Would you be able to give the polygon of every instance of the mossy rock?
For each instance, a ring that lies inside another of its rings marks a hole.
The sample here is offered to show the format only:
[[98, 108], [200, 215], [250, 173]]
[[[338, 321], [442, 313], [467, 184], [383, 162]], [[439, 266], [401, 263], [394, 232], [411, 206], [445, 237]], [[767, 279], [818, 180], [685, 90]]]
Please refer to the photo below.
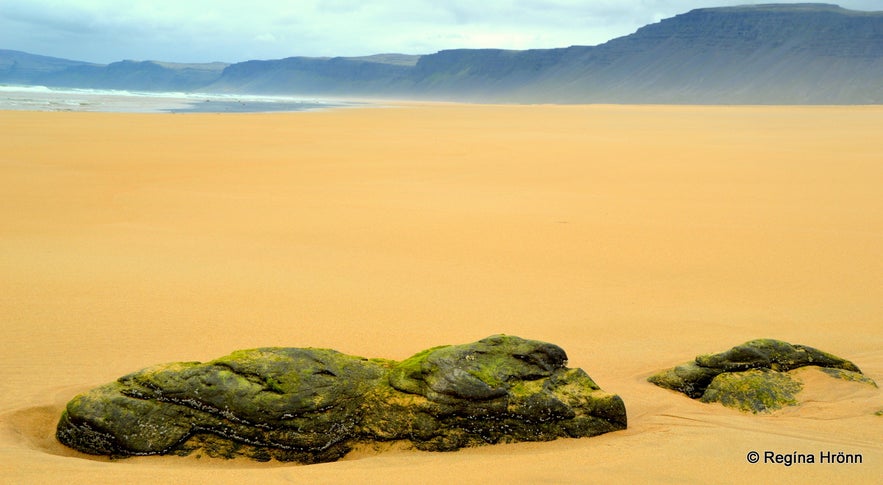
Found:
[[842, 369], [832, 368], [822, 368], [819, 370], [830, 376], [839, 379], [854, 382], [858, 382], [870, 385], [874, 387], [878, 387], [875, 381], [861, 373]]
[[648, 381], [661, 387], [677, 391], [704, 402], [716, 402], [748, 412], [767, 412], [798, 403], [796, 395], [801, 389], [800, 381], [789, 375], [789, 371], [808, 366], [816, 366], [833, 377], [876, 385], [871, 379], [863, 375], [858, 367], [852, 362], [808, 346], [796, 345], [774, 339], [758, 339], [747, 342], [722, 353], [699, 355], [692, 361], [660, 372], [649, 377]]
[[750, 341], [718, 354], [696, 356], [696, 364], [705, 368], [717, 369], [723, 372], [728, 372], [759, 368], [786, 371], [809, 365], [831, 368], [837, 368], [856, 372], [860, 372], [857, 366], [846, 360], [811, 347], [802, 345], [795, 345], [782, 341], [771, 339], [759, 339]]
[[393, 369], [390, 375], [390, 385], [401, 391], [419, 394], [440, 403], [465, 399], [480, 401], [505, 397], [511, 382], [532, 381], [551, 376], [555, 370], [565, 368], [567, 361], [566, 353], [556, 345], [501, 336], [493, 336], [472, 344], [441, 347], [422, 352], [404, 361]]
[[704, 367], [700, 366], [694, 362], [689, 362], [656, 374], [648, 378], [650, 382], [662, 387], [684, 393], [693, 399], [701, 397], [714, 378], [722, 372], [717, 369]]
[[446, 451], [474, 445], [590, 436], [626, 428], [626, 409], [619, 396], [603, 392], [583, 370], [566, 368], [567, 354], [556, 345], [499, 334], [471, 344], [431, 348], [401, 362], [350, 356], [329, 349], [269, 348], [245, 350], [205, 363], [189, 362], [158, 365], [131, 374], [71, 399], [59, 422], [56, 435], [61, 443], [86, 453], [115, 456], [203, 453], [223, 457], [246, 456], [259, 461], [274, 460], [313, 463], [339, 460], [357, 443], [404, 440], [423, 450]]
[[802, 389], [802, 384], [787, 373], [763, 369], [753, 369], [743, 372], [729, 372], [720, 374], [714, 379], [700, 398], [703, 403], [718, 402], [726, 406], [755, 413], [776, 410], [786, 406], [792, 406], [797, 404], [796, 394]]

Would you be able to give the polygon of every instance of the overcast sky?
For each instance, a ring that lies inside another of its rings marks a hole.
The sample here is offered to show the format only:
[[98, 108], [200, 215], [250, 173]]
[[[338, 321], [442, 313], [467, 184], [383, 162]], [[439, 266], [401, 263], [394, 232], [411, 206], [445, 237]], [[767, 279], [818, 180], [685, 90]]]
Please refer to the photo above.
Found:
[[[188, 62], [236, 62], [252, 59], [273, 59], [294, 56], [352, 56], [392, 52], [422, 55], [450, 48], [495, 48], [518, 49], [594, 45], [634, 32], [637, 28], [695, 8], [772, 2], [741, 0], [371, 0], [0, 0], [0, 48], [79, 60], [106, 63], [125, 59]], [[829, 0], [844, 7], [859, 10], [883, 10], [883, 0]]]

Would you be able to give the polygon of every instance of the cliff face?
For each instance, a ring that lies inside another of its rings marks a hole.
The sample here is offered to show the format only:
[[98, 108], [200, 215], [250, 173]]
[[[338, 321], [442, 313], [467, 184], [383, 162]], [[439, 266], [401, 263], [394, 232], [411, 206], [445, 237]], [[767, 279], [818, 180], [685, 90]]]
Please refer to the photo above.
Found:
[[187, 91], [198, 89], [215, 80], [221, 72], [221, 66], [211, 64], [203, 65], [180, 65], [147, 61], [120, 61], [104, 66], [74, 66], [47, 79], [47, 84], [59, 86], [148, 91]]
[[401, 89], [410, 70], [410, 66], [371, 60], [343, 58], [320, 58], [293, 57], [280, 60], [258, 61], [249, 61], [232, 65], [226, 68], [221, 76], [210, 86], [212, 90], [229, 91], [242, 91], [266, 93], [331, 94], [348, 94], [391, 93]]
[[585, 66], [574, 78], [582, 88], [595, 85], [597, 89], [583, 89], [590, 99], [678, 102], [773, 102], [796, 103], [879, 102], [883, 100], [880, 80], [883, 73], [883, 13], [865, 14], [822, 5], [777, 5], [771, 6], [700, 9], [640, 29], [633, 35], [614, 40], [587, 52], [583, 62], [573, 62], [572, 67]]
[[420, 58], [415, 75], [416, 91], [456, 97], [478, 94], [505, 101], [551, 102], [754, 103], [883, 103], [883, 13], [853, 12], [829, 5], [795, 4], [706, 9], [699, 9], [641, 28], [635, 33], [598, 46], [526, 51], [446, 51]]
[[30, 63], [28, 70], [5, 61], [0, 50], [0, 82], [31, 82], [35, 84], [136, 89], [377, 96], [495, 102], [614, 103], [698, 103], [863, 104], [883, 101], [883, 12], [857, 12], [826, 4], [777, 4], [767, 5], [698, 9], [641, 28], [635, 33], [600, 45], [520, 51], [493, 49], [445, 50], [425, 56], [382, 55], [357, 58], [295, 58], [237, 63], [222, 70], [216, 65], [200, 65], [186, 69], [171, 64], [126, 62], [100, 66], [61, 60]]

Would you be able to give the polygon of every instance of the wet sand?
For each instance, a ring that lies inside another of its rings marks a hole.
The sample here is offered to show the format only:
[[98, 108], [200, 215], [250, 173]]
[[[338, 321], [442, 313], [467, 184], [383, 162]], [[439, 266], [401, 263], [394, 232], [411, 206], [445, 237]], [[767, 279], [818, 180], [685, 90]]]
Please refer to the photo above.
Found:
[[[0, 112], [0, 315], [5, 347], [0, 356], [0, 479], [10, 483], [218, 482], [401, 483], [516, 482], [520, 483], [802, 481], [873, 483], [883, 474], [883, 394], [881, 390], [806, 372], [806, 404], [761, 417], [693, 401], [645, 382], [648, 374], [718, 350], [763, 336], [814, 346], [852, 360], [871, 378], [883, 384], [883, 156], [881, 107], [470, 106], [439, 104], [275, 114], [155, 114]], [[558, 343], [605, 390], [621, 394], [629, 411], [629, 430], [592, 438], [474, 448], [452, 453], [427, 453], [398, 447], [358, 450], [337, 463], [307, 466], [171, 457], [148, 457], [113, 461], [85, 457], [54, 442], [54, 426], [64, 405], [73, 395], [154, 363], [213, 359], [237, 349], [264, 346], [326, 347], [357, 355], [402, 359], [433, 345], [470, 342], [498, 332]], [[816, 464], [748, 464], [747, 452], [815, 454]], [[862, 454], [862, 464], [820, 464], [818, 453]]]

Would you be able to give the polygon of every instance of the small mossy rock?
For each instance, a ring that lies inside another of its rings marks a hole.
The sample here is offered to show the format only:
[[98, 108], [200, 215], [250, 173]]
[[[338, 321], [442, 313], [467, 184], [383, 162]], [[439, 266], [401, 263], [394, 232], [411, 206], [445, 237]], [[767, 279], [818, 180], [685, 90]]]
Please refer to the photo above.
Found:
[[821, 367], [838, 368], [856, 372], [860, 372], [857, 366], [846, 360], [808, 346], [796, 345], [773, 339], [757, 339], [742, 344], [722, 353], [698, 356], [696, 360], [697, 365], [707, 368], [718, 369], [724, 372], [728, 372], [759, 368], [787, 371], [804, 366], [813, 365]]
[[684, 393], [694, 399], [702, 396], [705, 390], [715, 377], [721, 373], [719, 369], [703, 367], [694, 362], [690, 362], [661, 372], [654, 375], [647, 379], [651, 382], [661, 387]]
[[61, 443], [86, 453], [114, 456], [203, 453], [212, 456], [244, 456], [261, 461], [274, 460], [310, 463], [333, 461], [345, 455], [358, 442], [410, 440], [418, 449], [444, 451], [481, 444], [590, 436], [626, 428], [625, 408], [619, 396], [603, 392], [583, 370], [566, 368], [567, 356], [559, 346], [500, 334], [472, 344], [431, 348], [402, 362], [356, 357], [326, 349], [266, 348], [239, 351], [207, 363], [190, 362], [166, 364], [143, 369], [71, 399], [58, 424], [56, 436]]
[[752, 369], [747, 371], [722, 373], [715, 377], [700, 399], [704, 403], [719, 402], [723, 405], [754, 413], [770, 411], [797, 404], [796, 394], [802, 389], [802, 384], [787, 373], [763, 369]]
[[795, 395], [801, 388], [801, 383], [789, 375], [788, 371], [807, 366], [817, 366], [830, 375], [838, 378], [876, 384], [862, 374], [859, 368], [849, 361], [811, 347], [770, 339], [758, 339], [744, 343], [724, 352], [697, 356], [694, 361], [662, 371], [648, 378], [649, 382], [665, 388], [677, 391], [704, 402], [719, 402], [725, 405], [756, 413], [778, 409], [784, 406], [798, 404]]

